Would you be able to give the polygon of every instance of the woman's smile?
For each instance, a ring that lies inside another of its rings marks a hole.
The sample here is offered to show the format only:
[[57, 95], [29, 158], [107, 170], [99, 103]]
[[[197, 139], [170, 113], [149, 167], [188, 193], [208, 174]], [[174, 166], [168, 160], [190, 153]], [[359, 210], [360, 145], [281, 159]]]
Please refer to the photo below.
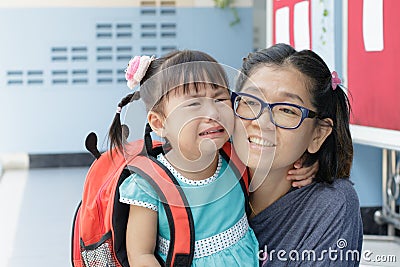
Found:
[[256, 149], [262, 149], [274, 147], [276, 146], [274, 142], [271, 141], [261, 137], [257, 136], [250, 136], [248, 139], [250, 147]]

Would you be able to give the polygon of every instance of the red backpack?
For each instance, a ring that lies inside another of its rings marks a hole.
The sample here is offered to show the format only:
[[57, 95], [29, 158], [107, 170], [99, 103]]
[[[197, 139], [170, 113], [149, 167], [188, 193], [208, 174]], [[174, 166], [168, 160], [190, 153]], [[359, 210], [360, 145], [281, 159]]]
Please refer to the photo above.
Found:
[[[157, 161], [154, 155], [162, 152], [161, 142], [152, 142], [153, 150], [149, 156], [143, 140], [132, 142], [126, 146], [124, 155], [114, 150], [100, 154], [96, 147], [97, 143], [97, 136], [93, 132], [86, 138], [86, 147], [96, 158], [88, 171], [84, 185], [82, 200], [75, 213], [72, 230], [72, 265], [76, 267], [96, 267], [129, 266], [126, 250], [126, 228], [130, 206], [119, 201], [119, 185], [134, 172], [138, 174], [150, 183], [162, 201], [168, 218], [171, 236], [171, 245], [165, 262], [158, 258], [161, 265], [166, 266], [189, 267], [192, 263], [194, 252], [194, 225], [191, 211], [187, 204], [187, 200], [175, 177]], [[238, 177], [246, 199], [246, 212], [248, 212], [248, 177], [246, 168], [234, 152], [230, 143], [226, 143], [220, 152]], [[180, 205], [171, 205], [167, 203], [176, 203]]]

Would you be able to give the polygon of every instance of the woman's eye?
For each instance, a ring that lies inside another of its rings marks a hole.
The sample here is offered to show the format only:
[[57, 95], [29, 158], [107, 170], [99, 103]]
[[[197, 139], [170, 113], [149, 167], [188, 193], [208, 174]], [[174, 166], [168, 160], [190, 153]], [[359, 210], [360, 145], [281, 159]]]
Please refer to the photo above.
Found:
[[258, 105], [258, 102], [254, 101], [247, 101], [247, 104], [252, 106], [257, 105]]
[[295, 114], [292, 110], [288, 109], [283, 109], [281, 110], [285, 113], [291, 114]]
[[291, 109], [287, 108], [280, 108], [280, 111], [286, 114], [291, 115], [298, 115], [298, 113]]
[[259, 104], [255, 101], [249, 100], [242, 100], [241, 103], [248, 106], [254, 106]]

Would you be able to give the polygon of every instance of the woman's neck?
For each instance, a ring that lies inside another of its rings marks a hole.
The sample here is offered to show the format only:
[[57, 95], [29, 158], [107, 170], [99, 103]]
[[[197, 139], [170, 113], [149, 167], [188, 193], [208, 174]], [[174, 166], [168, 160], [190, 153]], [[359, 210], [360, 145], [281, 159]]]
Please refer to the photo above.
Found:
[[172, 150], [166, 154], [165, 157], [172, 166], [182, 175], [186, 178], [193, 180], [202, 180], [211, 177], [215, 172], [217, 168], [218, 162], [218, 152], [215, 153], [215, 155], [206, 155], [208, 156], [203, 155], [200, 159], [194, 160], [190, 160], [183, 156], [179, 153], [177, 153], [173, 150]]
[[250, 170], [250, 174], [252, 178], [252, 184], [254, 180], [255, 181], [260, 181], [258, 186], [253, 193], [251, 191], [250, 200], [250, 206], [252, 210], [252, 214], [251, 217], [253, 217], [268, 207], [272, 204], [279, 199], [289, 191], [291, 187], [291, 181], [286, 179], [287, 175], [288, 169], [279, 169], [277, 170], [272, 170], [268, 172], [267, 176], [260, 173], [255, 172], [254, 170]]

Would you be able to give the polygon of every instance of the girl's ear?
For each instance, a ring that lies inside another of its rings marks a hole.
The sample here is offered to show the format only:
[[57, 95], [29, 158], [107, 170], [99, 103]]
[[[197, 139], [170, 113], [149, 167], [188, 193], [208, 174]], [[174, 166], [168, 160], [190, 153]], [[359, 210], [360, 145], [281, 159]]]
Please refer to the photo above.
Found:
[[317, 126], [314, 130], [312, 140], [308, 147], [308, 152], [313, 154], [314, 153], [318, 152], [318, 151], [326, 139], [332, 132], [333, 123], [332, 119], [328, 118], [324, 118]]
[[150, 111], [147, 116], [147, 119], [152, 129], [157, 135], [161, 137], [165, 137], [164, 122], [164, 116], [156, 112], [152, 111]]

